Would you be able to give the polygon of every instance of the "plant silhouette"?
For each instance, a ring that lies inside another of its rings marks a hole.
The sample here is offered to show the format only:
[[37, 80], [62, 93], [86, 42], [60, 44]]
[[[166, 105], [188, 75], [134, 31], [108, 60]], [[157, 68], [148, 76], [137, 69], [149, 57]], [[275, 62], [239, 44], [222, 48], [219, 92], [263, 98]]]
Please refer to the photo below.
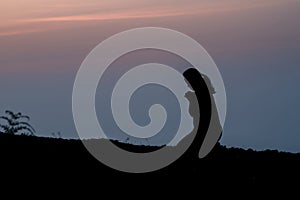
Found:
[[60, 131], [56, 132], [57, 133], [52, 132], [51, 135], [55, 138], [62, 138], [62, 135]]
[[17, 113], [7, 110], [8, 111], [5, 111], [6, 116], [0, 116], [0, 119], [6, 121], [6, 125], [0, 124], [0, 126], [6, 134], [15, 135], [19, 133], [19, 134], [28, 135], [34, 135], [35, 133], [35, 129], [29, 124], [30, 118], [29, 116], [23, 115], [23, 114], [19, 112]]

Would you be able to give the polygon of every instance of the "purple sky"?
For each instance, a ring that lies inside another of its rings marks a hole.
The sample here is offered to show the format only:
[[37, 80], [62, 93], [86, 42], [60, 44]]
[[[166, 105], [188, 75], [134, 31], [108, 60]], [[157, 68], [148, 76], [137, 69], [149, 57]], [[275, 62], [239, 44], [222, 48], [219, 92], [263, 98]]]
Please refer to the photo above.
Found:
[[296, 152], [300, 152], [300, 133], [298, 129], [300, 114], [300, 96], [298, 87], [300, 83], [300, 28], [299, 24], [300, 14], [300, 2], [296, 0], [250, 1], [229, 0], [225, 1], [208, 0], [200, 1], [196, 0], [178, 1], [165, 0], [143, 1], [139, 0], [107, 1], [56, 0], [52, 1], [32, 0], [18, 1], [4, 0], [0, 9], [0, 63], [0, 89], [1, 93], [0, 104], [0, 113], [7, 109], [24, 112], [32, 117], [32, 123], [36, 128], [39, 135], [50, 136], [52, 132], [61, 131], [64, 137], [77, 137], [72, 117], [71, 102], [72, 87], [76, 73], [81, 63], [90, 50], [100, 42], [112, 35], [131, 28], [150, 26], [170, 28], [184, 33], [195, 39], [206, 48], [217, 64], [224, 80], [228, 101], [228, 109], [222, 143], [229, 146], [259, 149], [276, 149]]

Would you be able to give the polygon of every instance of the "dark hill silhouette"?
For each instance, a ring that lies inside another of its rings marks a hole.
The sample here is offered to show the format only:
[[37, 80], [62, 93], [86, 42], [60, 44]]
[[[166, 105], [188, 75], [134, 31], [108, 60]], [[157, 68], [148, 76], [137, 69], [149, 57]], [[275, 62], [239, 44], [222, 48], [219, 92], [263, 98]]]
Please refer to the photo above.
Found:
[[[85, 178], [90, 177], [99, 178], [99, 180], [106, 180], [111, 178], [118, 179], [126, 178], [140, 180], [147, 179], [147, 180], [180, 178], [184, 178], [201, 182], [205, 182], [225, 184], [232, 183], [238, 184], [261, 183], [281, 183], [289, 181], [298, 181], [300, 177], [300, 154], [294, 154], [268, 150], [260, 152], [235, 148], [227, 148], [218, 144], [207, 157], [200, 159], [197, 157], [190, 157], [186, 154], [175, 164], [154, 172], [143, 174], [130, 174], [117, 171], [110, 168], [100, 163], [89, 154], [82, 144], [80, 140], [71, 140], [30, 136], [0, 134], [0, 146], [1, 172], [7, 172], [10, 177], [17, 176], [30, 176], [31, 178], [38, 176], [56, 178], [68, 176], [75, 178]], [[133, 149], [139, 152], [138, 148], [152, 148], [145, 146], [138, 146], [127, 144], [121, 144], [127, 146], [126, 149]], [[99, 142], [109, 142], [104, 139]]]

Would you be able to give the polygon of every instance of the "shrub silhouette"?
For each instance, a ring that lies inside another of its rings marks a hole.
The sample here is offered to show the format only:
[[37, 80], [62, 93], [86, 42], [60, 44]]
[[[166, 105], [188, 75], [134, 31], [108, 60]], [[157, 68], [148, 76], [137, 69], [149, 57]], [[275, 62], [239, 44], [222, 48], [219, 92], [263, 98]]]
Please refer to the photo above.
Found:
[[56, 132], [57, 133], [53, 132], [50, 134], [54, 137], [52, 138], [62, 138], [62, 135], [60, 131]]
[[35, 130], [28, 122], [30, 121], [30, 117], [22, 114], [21, 112], [16, 113], [6, 110], [8, 111], [5, 111], [6, 116], [0, 116], [0, 119], [2, 119], [7, 122], [6, 123], [5, 125], [0, 124], [0, 126], [6, 134], [15, 135], [19, 133], [21, 134], [28, 135], [34, 135], [35, 131]]

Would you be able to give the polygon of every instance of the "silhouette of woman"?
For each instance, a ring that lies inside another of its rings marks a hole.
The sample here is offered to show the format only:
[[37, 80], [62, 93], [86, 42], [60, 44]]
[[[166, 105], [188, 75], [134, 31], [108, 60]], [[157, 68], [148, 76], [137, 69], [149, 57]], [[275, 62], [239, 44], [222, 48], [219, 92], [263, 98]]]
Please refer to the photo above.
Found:
[[193, 141], [183, 156], [184, 157], [194, 158], [203, 157], [209, 152], [212, 145], [205, 146], [204, 142], [206, 139], [206, 135], [211, 135], [207, 142], [213, 142], [220, 139], [219, 135], [222, 130], [220, 123], [216, 106], [213, 95], [215, 92], [212, 86], [208, 77], [201, 74], [197, 69], [191, 68], [183, 73], [188, 85], [195, 92], [187, 92], [185, 96], [190, 102], [189, 111], [194, 120], [194, 130], [187, 137], [181, 141], [184, 142], [191, 137], [195, 136]]
[[[205, 146], [204, 142], [206, 138], [206, 135], [210, 135], [211, 141], [206, 142], [209, 144], [218, 140], [222, 129], [220, 124], [218, 115], [213, 95], [215, 93], [214, 89], [211, 85], [208, 77], [199, 73], [197, 69], [191, 68], [182, 73], [188, 85], [194, 92], [188, 92], [184, 95], [190, 102], [189, 110], [190, 114], [193, 118], [194, 130], [183, 139], [179, 142], [175, 148], [181, 149], [182, 146], [187, 146], [186, 144], [193, 140], [191, 144], [188, 148], [184, 153], [182, 157], [185, 158], [191, 158], [195, 159], [199, 157], [203, 157], [209, 152], [212, 145]], [[139, 153], [146, 153], [155, 151], [160, 149], [166, 146], [142, 146], [141, 148], [133, 147], [125, 143], [121, 143], [116, 141], [111, 141], [117, 146], [125, 150], [132, 152]], [[195, 139], [191, 138], [195, 136]], [[205, 149], [202, 151], [200, 150]]]

